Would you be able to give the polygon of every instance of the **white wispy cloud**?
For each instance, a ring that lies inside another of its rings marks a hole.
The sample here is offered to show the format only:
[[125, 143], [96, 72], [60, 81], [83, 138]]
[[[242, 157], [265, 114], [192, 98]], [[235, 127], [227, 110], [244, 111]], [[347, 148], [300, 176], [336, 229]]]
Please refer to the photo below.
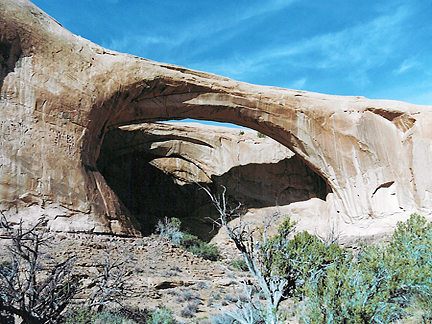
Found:
[[258, 3], [255, 5], [250, 6], [244, 11], [242, 11], [236, 20], [236, 23], [259, 16], [265, 14], [280, 10], [290, 6], [298, 0], [272, 0], [274, 1], [262, 2]]
[[394, 72], [396, 74], [400, 74], [405, 72], [411, 69], [420, 65], [419, 60], [414, 58], [408, 58], [410, 59], [405, 59], [401, 64]]
[[[335, 68], [351, 64], [356, 65], [362, 68], [367, 68], [372, 66], [381, 64], [394, 50], [403, 30], [403, 24], [410, 12], [401, 6], [394, 14], [380, 16], [365, 24], [358, 25], [341, 31], [320, 35], [277, 49], [272, 50], [261, 54], [260, 60], [279, 59], [284, 58], [295, 59], [296, 63], [301, 65], [322, 68]], [[309, 57], [313, 54], [313, 58]]]
[[181, 44], [181, 40], [178, 40], [167, 37], [159, 36], [137, 35], [132, 34], [119, 38], [111, 38], [100, 45], [103, 47], [121, 52], [138, 52], [144, 52], [150, 46], [161, 45], [161, 44], [165, 45], [169, 44], [170, 48], [171, 47]]
[[291, 84], [288, 88], [300, 90], [302, 90], [305, 85], [307, 81], [307, 78], [301, 78], [301, 79], [294, 81], [296, 82], [291, 83]]
[[220, 71], [235, 71], [235, 76], [240, 76], [261, 69], [267, 69], [271, 67], [292, 66], [296, 68], [321, 69], [346, 69], [359, 84], [364, 85], [368, 83], [367, 70], [382, 65], [398, 48], [400, 39], [403, 39], [404, 23], [411, 13], [406, 7], [401, 6], [391, 14], [383, 14], [365, 23], [352, 26], [339, 31], [324, 34], [320, 34], [294, 42], [282, 45], [278, 47], [267, 48], [263, 51], [258, 51], [239, 59], [243, 64], [228, 59], [217, 63], [213, 62], [210, 70], [216, 73]]
[[[115, 50], [125, 52], [130, 52], [131, 47], [137, 52], [141, 52], [145, 53], [148, 46], [158, 44], [164, 46], [167, 50], [182, 46], [195, 40], [205, 39], [207, 40], [212, 39], [211, 46], [216, 47], [220, 42], [236, 36], [242, 29], [237, 27], [244, 25], [245, 21], [253, 21], [254, 18], [284, 9], [299, 0], [273, 0], [253, 5], [250, 2], [245, 8], [238, 8], [229, 15], [219, 16], [215, 20], [210, 17], [201, 17], [195, 21], [190, 22], [179, 28], [169, 35], [160, 36], [129, 33], [117, 38], [113, 38], [101, 44], [104, 47]], [[209, 50], [205, 48], [196, 47], [192, 49], [190, 55], [196, 55], [203, 51]], [[214, 35], [222, 33], [229, 30], [229, 33], [225, 34], [223, 39], [212, 38]], [[119, 1], [117, 0], [104, 0], [107, 1]]]

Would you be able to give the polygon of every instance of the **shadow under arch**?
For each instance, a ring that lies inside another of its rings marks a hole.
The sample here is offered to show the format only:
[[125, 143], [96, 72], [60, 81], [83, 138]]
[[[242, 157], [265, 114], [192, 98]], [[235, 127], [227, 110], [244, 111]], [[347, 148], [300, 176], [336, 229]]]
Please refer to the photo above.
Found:
[[[328, 208], [328, 217], [335, 215], [345, 223], [361, 225], [367, 220], [385, 219], [389, 216], [430, 209], [432, 204], [427, 193], [432, 191], [431, 173], [425, 172], [430, 164], [427, 158], [431, 140], [430, 133], [422, 131], [429, 125], [431, 106], [419, 106], [388, 100], [373, 100], [356, 96], [336, 96], [247, 84], [212, 74], [156, 62], [108, 50], [72, 34], [28, 1], [5, 0], [0, 2], [2, 26], [0, 30], [0, 82], [6, 127], [0, 127], [0, 136], [5, 137], [2, 153], [8, 160], [3, 165], [0, 186], [0, 204], [10, 210], [19, 205], [23, 209], [32, 204], [60, 208], [67, 218], [55, 216], [54, 220], [61, 229], [123, 235], [135, 235], [132, 219], [98, 170], [97, 162], [104, 137], [111, 128], [137, 123], [189, 118], [228, 122], [254, 129], [275, 139], [292, 150], [332, 188], [333, 193]], [[22, 128], [8, 127], [18, 123], [26, 126], [26, 145], [18, 140], [23, 134]]]
[[[164, 158], [166, 163], [179, 159], [183, 159], [199, 170], [199, 161], [192, 161], [188, 151], [172, 152], [170, 147], [165, 148], [154, 144], [171, 142], [173, 146], [191, 146], [202, 154], [213, 155], [214, 143], [201, 133], [197, 137], [190, 133], [200, 128], [175, 126], [174, 133], [169, 125], [160, 124], [152, 127], [139, 125], [124, 129], [115, 128], [106, 132], [97, 163], [97, 167], [113, 191], [138, 223], [142, 234], [146, 235], [153, 234], [157, 221], [165, 217], [175, 217], [180, 218], [184, 227], [208, 242], [217, 232], [212, 230], [214, 225], [209, 217], [218, 217], [206, 193], [196, 184], [191, 181], [179, 184], [175, 175], [155, 166], [154, 161]], [[258, 208], [289, 204], [294, 202], [303, 201], [316, 197], [325, 200], [326, 196], [331, 190], [324, 180], [307, 166], [298, 155], [290, 154], [274, 163], [257, 163], [251, 162], [245, 165], [238, 165], [227, 169], [223, 174], [210, 176], [209, 183], [200, 183], [209, 187], [215, 192], [223, 186], [227, 188], [228, 199], [235, 205], [240, 202], [247, 208]]]
[[[128, 208], [119, 200], [115, 191], [111, 189], [99, 170], [98, 161], [105, 135], [121, 126], [174, 120], [191, 119], [229, 123], [255, 130], [275, 140], [293, 151], [306, 166], [323, 180], [329, 192], [338, 193], [332, 183], [332, 170], [313, 150], [320, 149], [319, 142], [325, 139], [315, 129], [320, 120], [321, 110], [310, 109], [316, 98], [303, 97], [303, 92], [299, 91], [247, 84], [211, 74], [161, 64], [153, 66], [157, 71], [151, 78], [147, 75], [140, 80], [131, 83], [123, 82], [111, 96], [99, 101], [90, 111], [86, 134], [83, 138], [83, 143], [81, 152], [86, 188], [94, 190], [88, 194], [95, 207], [94, 213], [118, 224], [124, 229], [139, 227], [139, 220], [129, 213]], [[135, 76], [125, 81], [137, 80], [142, 77], [137, 71]]]

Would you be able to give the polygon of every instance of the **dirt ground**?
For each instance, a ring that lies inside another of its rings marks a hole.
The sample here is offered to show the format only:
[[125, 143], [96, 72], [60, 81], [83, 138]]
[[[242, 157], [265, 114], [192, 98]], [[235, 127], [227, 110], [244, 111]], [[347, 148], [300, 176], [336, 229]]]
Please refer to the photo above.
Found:
[[[112, 261], [125, 261], [127, 283], [132, 290], [131, 296], [121, 300], [124, 304], [141, 308], [153, 309], [164, 307], [171, 309], [179, 321], [183, 323], [211, 323], [211, 316], [222, 313], [215, 305], [230, 307], [238, 296], [244, 295], [240, 282], [252, 282], [249, 273], [233, 268], [230, 264], [232, 260], [239, 259], [240, 255], [236, 255], [231, 245], [227, 243], [219, 244], [223, 260], [214, 262], [202, 259], [182, 249], [166, 239], [155, 236], [139, 238], [125, 238], [99, 235], [79, 234], [53, 234], [50, 247], [42, 256], [42, 261], [48, 267], [68, 257], [76, 256], [75, 271], [83, 276], [83, 282], [84, 291], [80, 296], [82, 302], [88, 295], [91, 289], [86, 289], [98, 273], [94, 265], [103, 263], [108, 252]], [[198, 306], [198, 310], [191, 317], [185, 316], [185, 310], [190, 302]], [[7, 252], [5, 245], [9, 243], [2, 238], [1, 243], [1, 255]]]

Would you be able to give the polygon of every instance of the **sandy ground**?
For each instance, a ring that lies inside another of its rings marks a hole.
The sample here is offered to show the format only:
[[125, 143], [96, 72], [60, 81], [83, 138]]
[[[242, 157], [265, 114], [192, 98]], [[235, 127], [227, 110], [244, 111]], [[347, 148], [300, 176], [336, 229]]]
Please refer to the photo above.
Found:
[[[251, 278], [248, 273], [233, 268], [229, 264], [232, 259], [239, 259], [240, 255], [233, 255], [232, 248], [228, 243], [226, 249], [222, 248], [222, 261], [212, 262], [198, 257], [180, 248], [168, 240], [155, 236], [139, 238], [124, 238], [98, 235], [78, 234], [54, 234], [49, 248], [45, 250], [41, 260], [48, 268], [57, 262], [71, 256], [77, 257], [74, 270], [83, 276], [82, 282], [85, 289], [80, 296], [83, 301], [90, 292], [89, 285], [98, 272], [94, 265], [103, 263], [108, 252], [112, 261], [125, 261], [126, 279], [128, 286], [132, 288], [132, 296], [123, 299], [121, 303], [142, 308], [154, 309], [160, 307], [166, 307], [172, 310], [177, 319], [183, 323], [211, 323], [210, 319], [214, 315], [222, 312], [213, 305], [228, 307], [237, 296], [244, 295], [239, 281], [251, 282]], [[183, 316], [182, 312], [191, 302], [198, 305], [198, 311], [190, 318]], [[9, 241], [0, 239], [2, 259], [7, 252], [6, 246]]]

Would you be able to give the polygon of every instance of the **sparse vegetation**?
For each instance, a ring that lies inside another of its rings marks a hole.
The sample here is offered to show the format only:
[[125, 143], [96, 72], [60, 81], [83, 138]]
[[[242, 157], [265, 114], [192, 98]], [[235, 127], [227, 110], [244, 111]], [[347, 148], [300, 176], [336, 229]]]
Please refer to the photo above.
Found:
[[190, 290], [186, 289], [187, 290], [183, 290], [182, 295], [177, 298], [177, 301], [180, 302], [189, 302], [191, 301], [199, 303], [201, 300], [200, 296], [197, 295], [191, 292]]
[[[226, 230], [238, 249], [242, 254], [249, 271], [256, 281], [258, 288], [265, 298], [266, 308], [259, 307], [254, 300], [254, 291], [244, 283], [244, 297], [235, 299], [224, 299], [228, 303], [237, 305], [237, 311], [223, 309], [225, 316], [214, 319], [214, 323], [227, 322], [230, 317], [233, 323], [259, 323], [261, 313], [265, 323], [280, 323], [279, 302], [288, 297], [300, 302], [300, 322], [307, 324], [330, 323], [350, 323], [354, 324], [379, 323], [394, 323], [405, 320], [421, 319], [421, 323], [430, 323], [432, 318], [432, 275], [432, 224], [426, 222], [425, 218], [413, 214], [407, 222], [399, 222], [390, 242], [361, 247], [361, 251], [356, 255], [332, 242], [324, 241], [306, 232], [302, 232], [292, 235], [295, 225], [289, 218], [285, 218], [278, 230], [277, 234], [272, 237], [267, 237], [267, 230], [274, 222], [275, 215], [271, 216], [257, 233], [257, 227], [245, 222], [242, 213], [228, 209], [225, 199], [225, 191], [219, 196], [215, 196], [208, 189], [204, 188], [210, 196], [220, 215], [218, 225]], [[239, 217], [234, 226], [230, 222], [234, 217]]]
[[76, 308], [68, 312], [61, 323], [66, 324], [179, 324], [177, 320], [174, 317], [171, 311], [163, 307], [152, 311], [143, 308], [143, 310], [125, 307], [118, 309], [105, 310], [101, 311], [92, 310], [86, 307], [84, 308]]
[[188, 233], [183, 233], [181, 230], [181, 221], [177, 218], [169, 218], [165, 217], [164, 221], [159, 221], [156, 228], [156, 232], [161, 236], [166, 238], [188, 251], [198, 256], [211, 261], [216, 261], [219, 257], [219, 252], [218, 248], [214, 245], [208, 243], [201, 240], [196, 236]]
[[132, 286], [127, 281], [127, 274], [131, 268], [130, 259], [124, 255], [113, 258], [110, 248], [106, 246], [104, 255], [102, 257], [102, 262], [96, 261], [94, 266], [97, 272], [93, 280], [92, 286], [94, 287], [93, 291], [87, 302], [88, 308], [96, 308], [100, 311], [105, 308], [111, 306], [124, 306], [121, 300], [123, 300], [133, 293]]
[[183, 238], [183, 234], [180, 229], [181, 225], [181, 221], [177, 218], [174, 217], [172, 218], [165, 217], [163, 221], [159, 220], [156, 226], [156, 232], [159, 236], [164, 237], [176, 244], [181, 244]]
[[410, 317], [417, 316], [421, 312], [422, 323], [429, 323], [431, 318], [430, 306], [432, 294], [432, 279], [430, 274], [432, 270], [432, 225], [419, 215], [413, 214], [407, 222], [399, 222], [389, 244], [382, 243], [364, 247], [357, 257], [342, 263], [332, 262], [328, 263], [322, 271], [315, 271], [313, 277], [306, 281], [303, 291], [304, 301], [302, 319], [303, 323], [326, 323], [332, 318], [334, 322], [357, 323], [391, 323], [404, 319], [408, 322]]
[[[294, 317], [302, 324], [341, 323], [353, 324], [416, 323], [432, 323], [432, 224], [414, 213], [406, 222], [399, 222], [394, 233], [386, 242], [370, 245], [362, 245], [356, 254], [339, 246], [332, 240], [323, 239], [305, 232], [294, 233], [295, 223], [285, 216], [275, 235], [269, 237], [268, 230], [280, 216], [274, 213], [265, 219], [261, 227], [245, 222], [241, 209], [228, 209], [223, 194], [212, 198], [221, 216], [218, 221], [221, 226], [225, 226], [244, 259], [231, 261], [232, 267], [249, 271], [251, 276], [236, 271], [230, 285], [243, 288], [240, 294], [224, 286], [216, 289], [210, 284], [210, 276], [190, 284], [190, 288], [171, 286], [165, 293], [180, 306], [175, 309], [175, 315], [183, 318], [182, 322], [197, 323], [203, 319], [196, 314], [209, 306], [220, 308], [224, 313], [212, 318], [213, 323], [249, 324], [282, 323]], [[114, 255], [115, 245], [91, 244], [97, 248], [98, 262], [84, 264], [93, 270], [86, 274], [75, 272], [75, 258], [67, 254], [60, 258], [52, 249], [51, 237], [41, 221], [26, 230], [22, 222], [13, 226], [3, 216], [2, 221], [3, 236], [9, 240], [8, 254], [3, 254], [0, 263], [0, 315], [17, 314], [27, 323], [102, 324], [178, 323], [170, 310], [161, 306], [155, 310], [129, 308], [122, 300], [131, 296], [130, 276], [140, 276], [142, 271], [125, 252]], [[194, 246], [199, 249], [201, 242], [197, 237], [180, 231], [180, 220], [166, 219], [159, 228], [170, 237], [181, 237], [180, 245], [189, 250]], [[171, 264], [163, 270], [167, 276], [182, 275], [190, 270]], [[168, 251], [172, 251], [173, 244], [157, 238], [158, 242], [141, 245], [137, 239], [135, 246], [139, 249], [162, 242]], [[280, 309], [280, 302], [288, 298], [291, 306]], [[234, 224], [227, 221], [239, 217]]]
[[264, 134], [258, 131], [257, 132], [257, 137], [260, 138], [265, 138], [268, 137]]
[[194, 317], [199, 307], [199, 303], [195, 301], [194, 301], [187, 303], [187, 305], [180, 311], [180, 315], [185, 318], [190, 318]]
[[10, 242], [8, 248], [10, 260], [2, 260], [0, 267], [0, 312], [20, 316], [26, 323], [31, 324], [56, 323], [79, 289], [79, 278], [73, 274], [74, 257], [70, 257], [48, 266], [42, 262], [42, 257], [50, 246], [50, 237], [41, 220], [31, 227], [25, 230], [22, 220], [15, 229], [2, 213], [1, 226]]
[[[275, 223], [280, 216], [277, 212], [264, 220], [262, 228], [258, 228], [257, 224], [252, 224], [244, 221], [244, 211], [238, 207], [234, 209], [228, 209], [225, 194], [226, 190], [223, 186], [223, 192], [218, 196], [212, 194], [208, 188], [202, 187], [207, 193], [211, 199], [219, 214], [219, 218], [215, 222], [220, 228], [224, 228], [233, 242], [242, 255], [252, 276], [256, 281], [259, 289], [265, 297], [266, 301], [266, 310], [263, 312], [260, 306], [252, 300], [256, 291], [245, 284], [243, 286], [244, 292], [247, 297], [248, 303], [238, 302], [236, 304], [238, 311], [222, 310], [229, 316], [241, 323], [255, 323], [255, 318], [262, 312], [265, 314], [263, 317], [267, 323], [274, 324], [279, 322], [278, 308], [281, 301], [288, 296], [287, 294], [292, 286], [289, 276], [286, 276], [283, 270], [289, 270], [279, 268], [285, 259], [286, 246], [289, 242], [289, 236], [292, 232], [294, 228], [294, 224], [287, 218], [281, 226], [277, 235], [272, 238], [268, 238], [268, 231]], [[237, 222], [234, 226], [230, 221], [237, 217]]]
[[237, 259], [232, 261], [231, 265], [236, 269], [244, 271], [248, 271], [248, 269], [246, 261], [243, 259]]

